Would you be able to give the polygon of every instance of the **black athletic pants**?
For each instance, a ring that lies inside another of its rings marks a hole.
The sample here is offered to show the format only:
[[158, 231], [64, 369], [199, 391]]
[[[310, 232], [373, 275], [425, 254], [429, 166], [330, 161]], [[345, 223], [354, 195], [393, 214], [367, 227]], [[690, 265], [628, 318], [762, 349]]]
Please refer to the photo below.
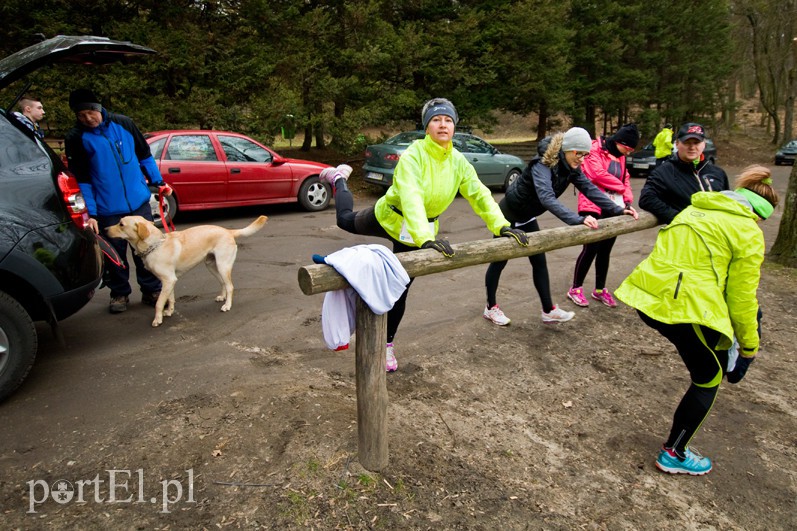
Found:
[[[552, 311], [554, 306], [552, 300], [550, 292], [550, 284], [546, 258], [544, 253], [528, 256], [533, 272], [533, 282], [542, 304], [543, 311], [547, 313]], [[485, 283], [487, 294], [487, 302], [488, 308], [492, 308], [496, 303], [496, 296], [501, 274], [508, 261], [502, 261], [500, 262], [494, 262], [489, 265], [485, 277]], [[540, 230], [537, 220], [535, 218], [523, 224], [513, 223], [513, 227], [528, 232], [536, 232]]]
[[[335, 183], [336, 187], [336, 194], [335, 198], [337, 225], [342, 229], [353, 234], [385, 238], [391, 241], [393, 245], [393, 250], [395, 254], [408, 251], [417, 250], [417, 247], [411, 247], [391, 237], [379, 223], [376, 218], [374, 208], [370, 207], [359, 211], [353, 211], [354, 203], [353, 196], [347, 187], [345, 179], [337, 179]], [[387, 319], [387, 342], [392, 343], [404, 314], [409, 289], [414, 279], [411, 279], [405, 291], [388, 312]]]
[[[726, 373], [728, 358], [728, 350], [715, 350], [705, 345], [716, 345], [720, 337], [719, 332], [705, 327], [691, 324], [666, 324], [653, 319], [640, 311], [638, 312], [643, 322], [656, 330], [674, 345], [689, 371], [692, 382], [675, 411], [671, 431], [665, 444], [666, 448], [674, 448], [679, 455], [683, 455], [691, 440], [707, 417], [717, 396], [722, 376]], [[701, 341], [701, 333], [705, 341]]]
[[[611, 252], [617, 237], [613, 237], [600, 241], [591, 243], [584, 245], [580, 254], [576, 261], [572, 288], [582, 287], [587, 275], [592, 265], [593, 261], [595, 262], [595, 289], [601, 290], [605, 288], [609, 269]], [[604, 219], [601, 215], [590, 212], [578, 212], [583, 216], [591, 215], [597, 219]]]

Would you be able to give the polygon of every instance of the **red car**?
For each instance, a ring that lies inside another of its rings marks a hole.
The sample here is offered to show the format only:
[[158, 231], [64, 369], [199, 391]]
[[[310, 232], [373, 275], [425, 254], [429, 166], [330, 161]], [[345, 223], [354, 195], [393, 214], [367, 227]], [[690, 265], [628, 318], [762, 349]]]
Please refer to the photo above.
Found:
[[[173, 188], [174, 193], [166, 198], [168, 214], [173, 218], [181, 211], [268, 204], [298, 202], [307, 211], [318, 211], [328, 208], [332, 194], [329, 186], [319, 181], [319, 172], [329, 165], [317, 162], [286, 158], [248, 137], [237, 133], [211, 130], [176, 130], [152, 132], [145, 135], [164, 180]], [[155, 203], [152, 214], [158, 210]]]

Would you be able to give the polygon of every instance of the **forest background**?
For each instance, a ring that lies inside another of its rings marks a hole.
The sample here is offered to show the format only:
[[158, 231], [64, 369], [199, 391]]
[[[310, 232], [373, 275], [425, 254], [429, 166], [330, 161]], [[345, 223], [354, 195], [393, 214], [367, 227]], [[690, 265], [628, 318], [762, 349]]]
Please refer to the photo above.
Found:
[[[561, 125], [581, 125], [594, 135], [609, 133], [627, 121], [639, 123], [644, 139], [651, 139], [665, 122], [699, 121], [708, 127], [714, 137], [739, 129], [740, 102], [757, 101], [773, 145], [792, 138], [797, 87], [797, 0], [608, 1], [570, 0], [80, 0], [4, 0], [0, 9], [4, 21], [0, 50], [2, 57], [56, 34], [93, 34], [152, 47], [157, 55], [92, 71], [59, 65], [35, 74], [27, 91], [46, 103], [45, 131], [58, 138], [75, 122], [67, 103], [69, 90], [81, 87], [93, 88], [108, 108], [134, 116], [141, 130], [209, 128], [239, 131], [272, 145], [277, 137], [296, 134], [302, 150], [329, 147], [341, 153], [360, 153], [366, 143], [382, 140], [366, 136], [363, 131], [390, 131], [402, 124], [418, 122], [421, 105], [430, 97], [446, 97], [455, 102], [463, 125], [489, 132], [500, 115], [536, 116], [536, 126], [528, 137], [541, 137]], [[797, 263], [797, 210], [787, 203], [780, 236], [787, 236], [784, 254]], [[0, 93], [3, 107], [18, 94], [19, 84]]]
[[0, 8], [4, 23], [0, 52], [4, 56], [37, 42], [37, 35], [88, 34], [135, 42], [155, 49], [159, 54], [134, 63], [91, 72], [89, 80], [64, 67], [37, 74], [31, 90], [46, 103], [48, 124], [55, 134], [74, 123], [66, 104], [69, 90], [87, 85], [99, 94], [108, 108], [132, 110], [143, 130], [198, 127], [240, 131], [268, 141], [290, 125], [299, 132], [303, 146], [351, 148], [365, 127], [418, 118], [418, 110], [426, 99], [439, 95], [454, 100], [465, 124], [484, 129], [495, 123], [495, 111], [538, 116], [537, 133], [542, 136], [563, 116], [595, 133], [611, 132], [619, 124], [634, 120], [650, 138], [664, 122], [702, 121], [714, 131], [733, 128], [739, 101], [757, 96], [769, 121], [774, 144], [791, 137], [797, 77], [797, 2], [790, 0], [623, 1], [497, 0], [42, 0], [32, 4], [25, 0], [5, 0]]

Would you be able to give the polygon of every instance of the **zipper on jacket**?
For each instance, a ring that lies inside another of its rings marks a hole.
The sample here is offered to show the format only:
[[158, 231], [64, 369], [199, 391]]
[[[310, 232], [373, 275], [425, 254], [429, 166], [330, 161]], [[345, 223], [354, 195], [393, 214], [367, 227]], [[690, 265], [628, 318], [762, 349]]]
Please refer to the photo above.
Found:
[[683, 276], [683, 272], [679, 273], [679, 274], [677, 283], [673, 298], [677, 300], [678, 292], [679, 292]]
[[[110, 146], [111, 151], [118, 168], [120, 179], [125, 200], [128, 206], [128, 211], [133, 212], [134, 210], [130, 204], [130, 201], [127, 192], [123, 171], [123, 167], [124, 163], [121, 154], [117, 148], [116, 144], [101, 130], [100, 133]], [[111, 123], [109, 123], [106, 129], [110, 132]]]

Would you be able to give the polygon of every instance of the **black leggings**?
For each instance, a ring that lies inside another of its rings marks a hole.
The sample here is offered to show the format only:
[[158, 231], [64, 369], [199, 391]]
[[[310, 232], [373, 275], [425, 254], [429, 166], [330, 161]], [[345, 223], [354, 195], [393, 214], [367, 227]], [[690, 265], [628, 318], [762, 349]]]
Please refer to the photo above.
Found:
[[[640, 311], [637, 311], [644, 323], [657, 331], [674, 345], [689, 371], [692, 382], [675, 411], [671, 431], [665, 444], [666, 448], [674, 448], [679, 455], [683, 455], [691, 440], [708, 416], [718, 393], [720, 382], [727, 369], [728, 355], [727, 350], [716, 350], [706, 345], [716, 345], [720, 337], [720, 333], [707, 327], [690, 324], [666, 324], [653, 319]], [[705, 342], [700, 339], [701, 333]]]
[[[417, 247], [411, 247], [391, 237], [379, 223], [376, 218], [374, 208], [370, 207], [359, 211], [353, 211], [354, 201], [353, 196], [348, 189], [345, 179], [337, 179], [335, 183], [336, 187], [335, 203], [337, 224], [341, 229], [354, 234], [386, 238], [393, 243], [393, 250], [395, 254], [408, 251], [417, 250]], [[404, 292], [387, 314], [387, 342], [392, 343], [404, 314], [409, 289], [414, 279], [411, 279]]]
[[[575, 268], [572, 288], [582, 287], [593, 261], [595, 261], [595, 288], [601, 290], [605, 288], [610, 262], [610, 255], [617, 237], [613, 237], [600, 241], [591, 243], [584, 245], [580, 254], [577, 259]], [[604, 216], [590, 212], [578, 212], [583, 216], [591, 215], [597, 219], [602, 219]]]
[[[528, 256], [533, 270], [533, 282], [539, 296], [544, 311], [548, 313], [553, 310], [553, 305], [550, 292], [550, 284], [546, 258], [544, 253]], [[496, 296], [501, 274], [508, 261], [492, 262], [488, 268], [485, 277], [485, 283], [487, 294], [487, 302], [488, 308], [492, 308], [496, 303]], [[526, 232], [536, 232], [540, 230], [537, 220], [535, 218], [523, 224], [519, 224], [513, 223], [513, 227], [517, 228]]]

